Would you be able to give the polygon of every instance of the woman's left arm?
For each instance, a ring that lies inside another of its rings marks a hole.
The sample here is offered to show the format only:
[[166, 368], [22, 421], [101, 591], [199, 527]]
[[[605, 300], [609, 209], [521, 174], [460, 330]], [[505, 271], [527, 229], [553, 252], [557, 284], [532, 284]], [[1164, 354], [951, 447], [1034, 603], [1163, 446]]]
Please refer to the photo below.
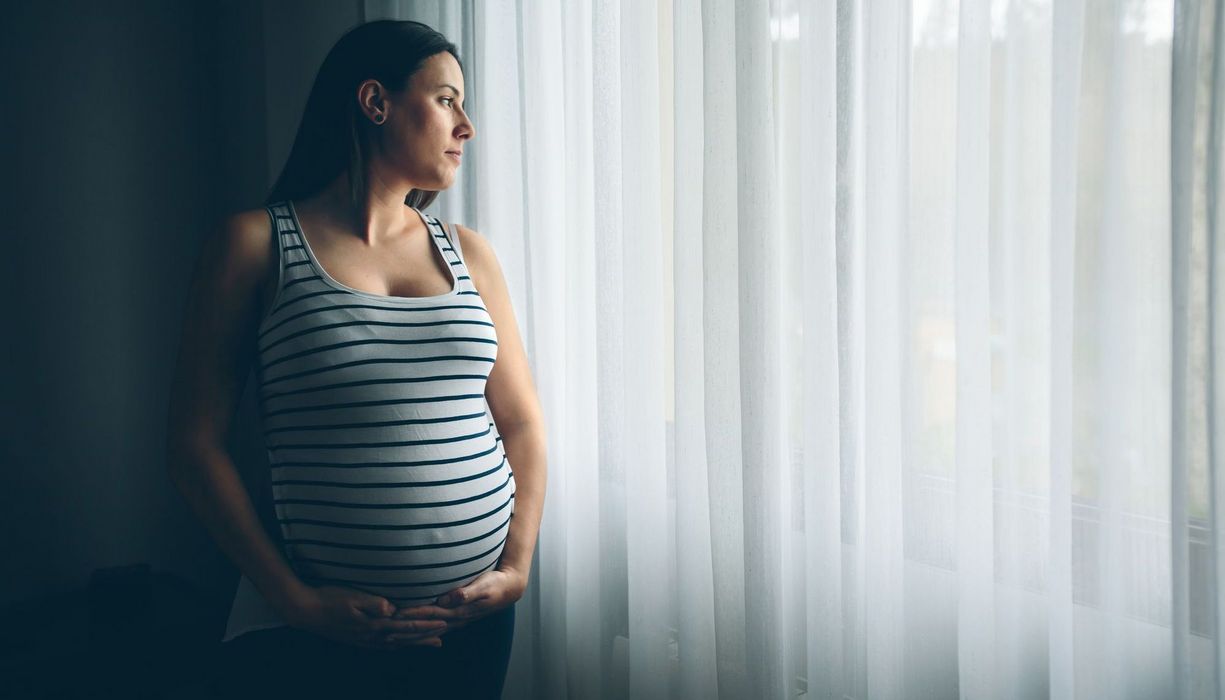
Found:
[[487, 240], [477, 232], [457, 224], [465, 263], [493, 321], [498, 341], [496, 360], [487, 380], [486, 396], [492, 416], [503, 441], [503, 447], [514, 474], [515, 504], [499, 566], [462, 587], [453, 590], [439, 599], [438, 605], [450, 609], [444, 612], [428, 605], [401, 609], [396, 616], [413, 616], [431, 611], [460, 627], [465, 622], [516, 602], [522, 596], [527, 585], [543, 510], [547, 478], [547, 438], [542, 412], [500, 264]]
[[398, 609], [393, 618], [445, 619], [450, 631], [518, 601], [526, 590], [543, 512], [548, 457], [544, 420], [528, 363], [500, 265], [488, 241], [474, 230], [457, 225], [460, 246], [474, 286], [478, 289], [497, 333], [497, 357], [485, 385], [485, 397], [515, 475], [515, 508], [498, 567], [481, 575], [467, 585], [456, 588], [440, 597], [436, 604]]
[[498, 340], [497, 357], [486, 384], [486, 397], [493, 419], [502, 438], [504, 450], [513, 470], [516, 487], [514, 512], [498, 569], [520, 575], [526, 587], [543, 511], [547, 477], [547, 439], [543, 415], [501, 267], [487, 239], [471, 229], [457, 225], [466, 264], [494, 324]]

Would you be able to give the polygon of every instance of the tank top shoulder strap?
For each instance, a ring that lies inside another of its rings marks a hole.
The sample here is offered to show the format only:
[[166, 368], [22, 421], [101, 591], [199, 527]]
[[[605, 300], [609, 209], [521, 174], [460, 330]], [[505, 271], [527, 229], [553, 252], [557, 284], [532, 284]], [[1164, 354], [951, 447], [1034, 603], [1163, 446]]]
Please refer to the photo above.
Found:
[[449, 240], [454, 247], [458, 258], [466, 263], [463, 255], [462, 248], [456, 224], [452, 223], [446, 223], [446, 231], [449, 235]]
[[[271, 217], [273, 232], [276, 238], [279, 255], [279, 280], [275, 294], [276, 298], [268, 314], [274, 314], [287, 300], [287, 295], [292, 296], [294, 291], [310, 288], [312, 280], [320, 280], [320, 276], [314, 268], [309, 254], [288, 201], [278, 201], [264, 207]], [[298, 286], [307, 283], [305, 287]]]
[[445, 223], [428, 213], [424, 214], [435, 230], [431, 232], [444, 257], [453, 267], [458, 284], [458, 295], [479, 295], [473, 283], [462, 254], [457, 229], [454, 223]]
[[289, 284], [297, 280], [317, 279], [319, 274], [312, 268], [311, 259], [291, 208], [287, 202], [273, 203], [269, 208], [274, 218], [281, 252], [283, 283]]

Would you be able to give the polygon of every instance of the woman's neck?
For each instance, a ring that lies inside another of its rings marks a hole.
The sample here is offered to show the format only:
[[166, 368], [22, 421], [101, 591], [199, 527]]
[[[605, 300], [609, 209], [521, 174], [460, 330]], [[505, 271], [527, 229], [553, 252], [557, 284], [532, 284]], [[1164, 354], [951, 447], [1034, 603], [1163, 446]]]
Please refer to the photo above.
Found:
[[372, 245], [380, 238], [402, 235], [416, 227], [422, 225], [420, 219], [404, 202], [407, 193], [397, 194], [375, 182], [369, 181], [363, 209], [356, 211], [350, 199], [348, 176], [343, 173], [325, 187], [298, 207], [308, 209], [328, 227], [362, 238], [368, 245]]

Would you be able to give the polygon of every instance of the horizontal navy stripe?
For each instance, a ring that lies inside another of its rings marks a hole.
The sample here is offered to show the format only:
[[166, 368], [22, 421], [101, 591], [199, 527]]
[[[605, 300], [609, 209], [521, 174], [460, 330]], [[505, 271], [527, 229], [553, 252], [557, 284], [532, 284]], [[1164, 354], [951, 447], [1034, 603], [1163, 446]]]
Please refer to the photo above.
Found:
[[260, 352], [265, 352], [284, 342], [313, 333], [334, 329], [357, 326], [366, 327], [395, 327], [404, 328], [461, 325], [475, 325], [489, 327], [493, 327], [493, 323], [474, 319], [450, 319], [439, 321], [406, 322], [381, 321], [362, 319], [320, 325], [294, 332], [278, 339], [267, 345], [260, 348]]
[[316, 519], [296, 518], [277, 519], [280, 524], [300, 524], [349, 529], [396, 531], [411, 530], [436, 529], [455, 527], [473, 523], [489, 517], [503, 510], [514, 501], [514, 492], [510, 497], [501, 505], [490, 512], [462, 520], [440, 523], [382, 524], [354, 523], [348, 523]]
[[388, 447], [398, 447], [441, 444], [445, 444], [469, 440], [489, 434], [491, 429], [487, 429], [478, 433], [451, 437], [419, 440], [363, 443], [324, 443], [302, 444], [268, 444], [268, 449], [273, 451], [280, 450], [288, 450], [315, 449], [319, 450], [338, 449], [368, 449]]
[[349, 585], [354, 586], [374, 586], [386, 588], [416, 588], [446, 584], [464, 580], [488, 570], [497, 564], [496, 561], [473, 572], [449, 579], [425, 582], [403, 583], [395, 583], [362, 581], [322, 577], [311, 575], [306, 575], [311, 582]]
[[265, 431], [265, 436], [280, 432], [291, 432], [321, 430], [354, 429], [408, 425], [442, 423], [482, 417], [485, 412], [465, 414], [435, 418], [425, 418], [390, 421], [347, 423], [286, 426]]
[[492, 529], [477, 536], [462, 540], [414, 545], [385, 545], [345, 543], [328, 540], [308, 539], [287, 539], [283, 541], [287, 545], [309, 545], [359, 551], [411, 551], [452, 548], [474, 543], [493, 536], [509, 523], [512, 518], [508, 517]]
[[500, 469], [505, 462], [504, 458], [500, 463], [485, 471], [468, 476], [451, 479], [435, 481], [368, 482], [341, 482], [322, 480], [276, 480], [271, 482], [272, 486], [307, 485], [334, 488], [357, 489], [427, 487], [451, 485], [481, 478], [492, 474]]
[[357, 309], [396, 312], [416, 312], [455, 309], [470, 309], [484, 311], [484, 305], [461, 304], [455, 304], [435, 306], [399, 306], [393, 307], [368, 304], [336, 304], [332, 305], [315, 307], [286, 318], [260, 332], [260, 339], [272, 331], [289, 322], [317, 313], [343, 309]]
[[291, 505], [289, 504], [373, 510], [396, 510], [447, 507], [469, 503], [493, 495], [504, 489], [512, 483], [512, 478], [508, 475], [507, 479], [499, 486], [485, 492], [459, 499], [443, 501], [416, 503], [360, 503], [344, 501], [334, 501], [319, 499], [273, 499], [274, 505]]
[[298, 358], [343, 348], [373, 345], [389, 345], [394, 346], [435, 344], [453, 342], [471, 342], [497, 345], [495, 340], [488, 338], [452, 336], [450, 337], [434, 337], [403, 339], [393, 339], [381, 338], [352, 340], [320, 346], [283, 356], [262, 365], [262, 369], [266, 370], [270, 367]]
[[371, 358], [342, 363], [301, 371], [263, 380], [261, 384], [266, 387], [271, 384], [292, 379], [319, 374], [325, 372], [359, 366], [377, 364], [413, 364], [433, 362], [443, 362], [451, 360], [458, 360], [493, 363], [495, 358], [461, 355], [443, 355], [441, 356], [430, 356], [419, 358]]
[[275, 308], [269, 312], [268, 317], [270, 318], [278, 314], [285, 308], [298, 302], [321, 296], [345, 294], [344, 291], [329, 288], [322, 290], [313, 292], [305, 293], [293, 298], [281, 300]]
[[476, 394], [454, 395], [438, 397], [416, 398], [401, 398], [381, 400], [335, 403], [301, 406], [264, 412], [265, 418], [285, 414], [309, 411], [378, 406], [401, 404], [435, 403], [444, 401], [461, 400], [477, 398], [484, 398], [485, 393]]
[[262, 395], [265, 401], [319, 391], [329, 391], [337, 389], [361, 386], [386, 385], [440, 381], [467, 380], [487, 380], [487, 374], [450, 374], [448, 375], [432, 375], [421, 377], [408, 377], [384, 378], [316, 385], [306, 387], [299, 389]]
[[340, 562], [329, 560], [297, 556], [293, 559], [296, 561], [357, 570], [400, 571], [408, 571], [444, 568], [469, 563], [488, 556], [504, 546], [506, 539], [505, 537], [491, 548], [478, 554], [459, 560], [444, 562], [413, 565], [390, 565], [364, 564]]
[[293, 286], [302, 283], [312, 281], [321, 280], [321, 276], [316, 275], [309, 276], [295, 279], [287, 283], [285, 287]]
[[[374, 462], [338, 463], [330, 461], [322, 462], [304, 462], [300, 461], [284, 462], [277, 462], [270, 465], [271, 469], [298, 468], [327, 468], [350, 469], [381, 468], [393, 468], [427, 466], [459, 463], [469, 461], [497, 451], [497, 445], [493, 447], [473, 454], [429, 460]], [[500, 436], [496, 439], [500, 441]]]

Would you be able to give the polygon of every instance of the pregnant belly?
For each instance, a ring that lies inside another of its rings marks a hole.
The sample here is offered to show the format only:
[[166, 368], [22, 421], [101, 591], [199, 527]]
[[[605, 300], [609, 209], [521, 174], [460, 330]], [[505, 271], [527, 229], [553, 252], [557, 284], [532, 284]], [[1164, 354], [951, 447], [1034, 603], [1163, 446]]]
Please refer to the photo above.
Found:
[[342, 585], [382, 596], [399, 606], [426, 603], [498, 566], [514, 508], [515, 481], [499, 442], [488, 451], [463, 460], [418, 458], [391, 462], [325, 464], [293, 461], [292, 455], [273, 466], [272, 488], [274, 505], [289, 561], [302, 580], [315, 585]]

